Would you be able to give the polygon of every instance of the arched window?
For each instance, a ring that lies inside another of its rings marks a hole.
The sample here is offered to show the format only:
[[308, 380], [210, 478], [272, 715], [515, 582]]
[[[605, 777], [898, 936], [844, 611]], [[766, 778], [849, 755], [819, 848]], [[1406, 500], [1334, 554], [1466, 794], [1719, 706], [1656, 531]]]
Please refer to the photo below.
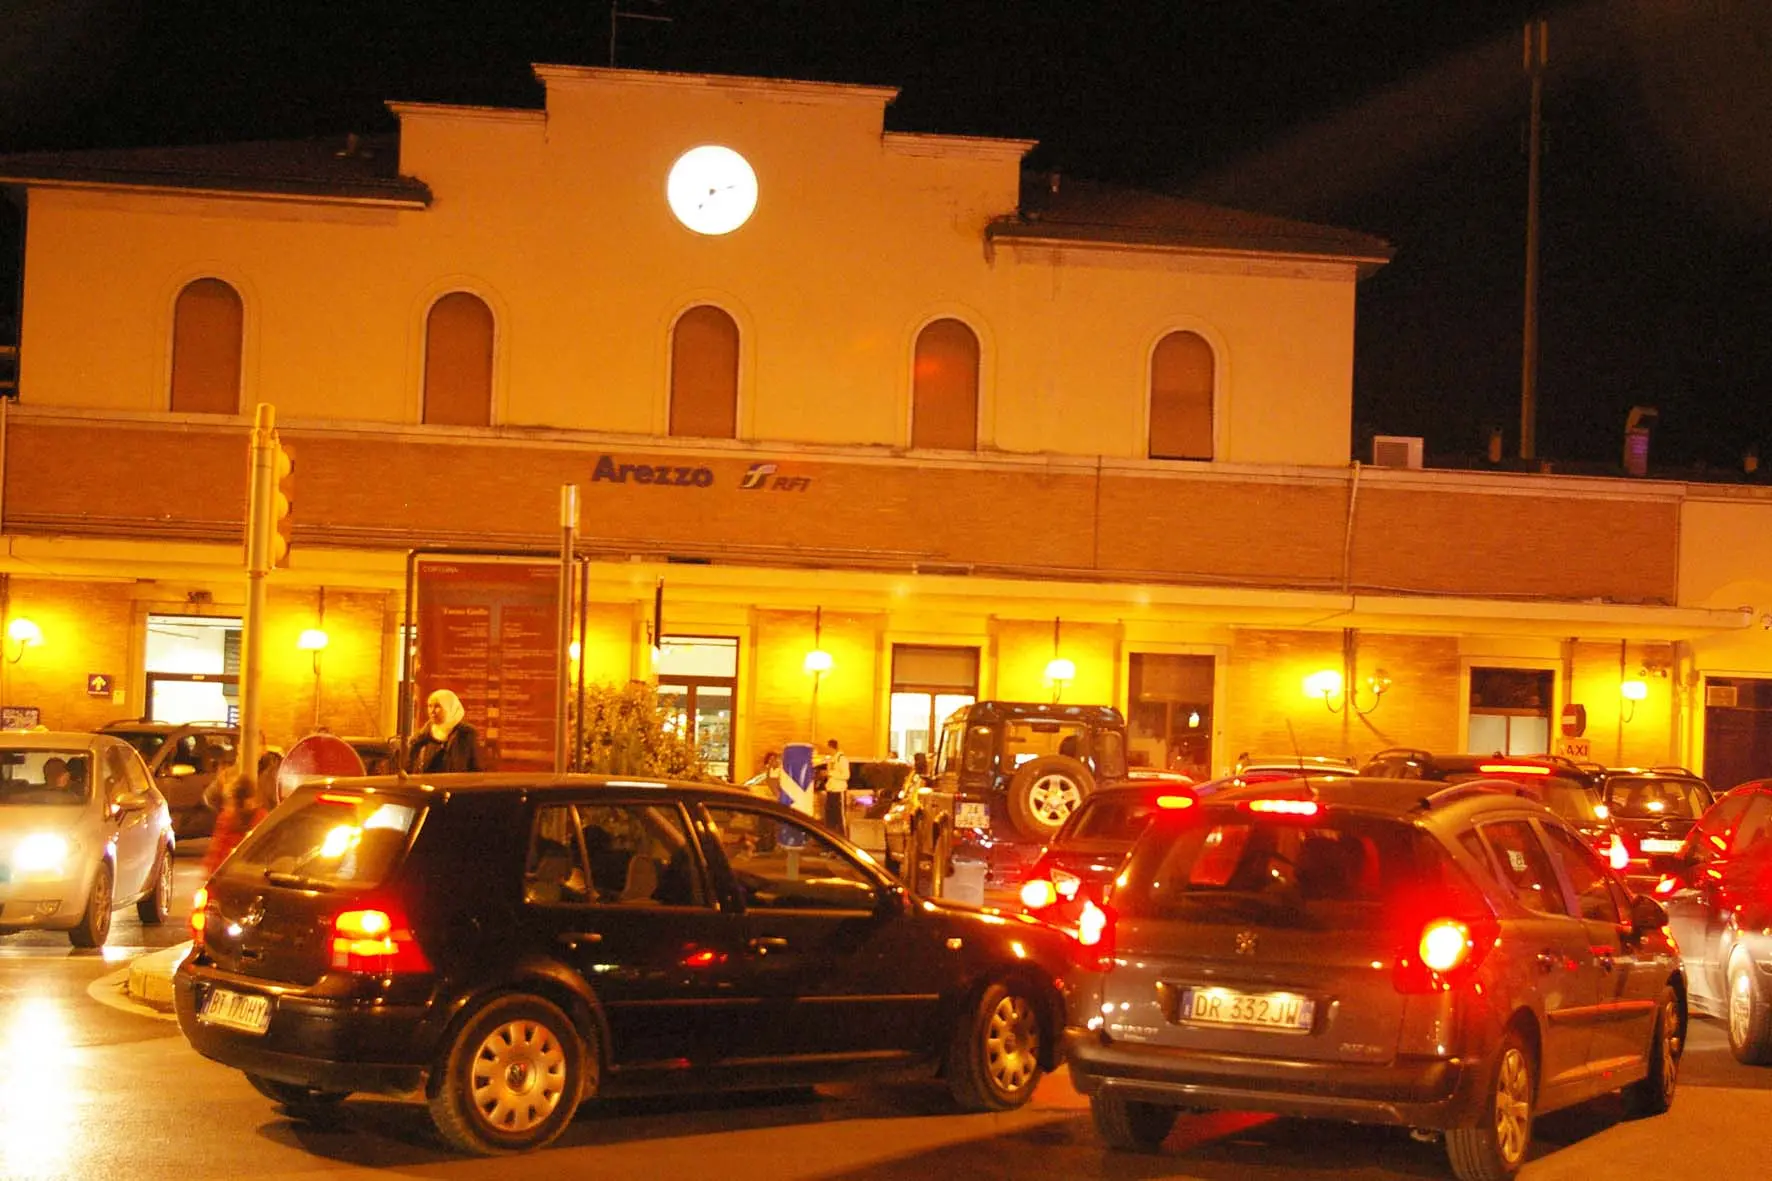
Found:
[[243, 339], [243, 303], [231, 285], [215, 278], [201, 278], [186, 285], [176, 300], [174, 314], [170, 408], [175, 413], [239, 414]]
[[736, 322], [726, 311], [711, 305], [700, 305], [687, 310], [678, 320], [673, 331], [670, 382], [669, 435], [712, 438], [737, 438], [739, 332]]
[[466, 291], [455, 291], [442, 296], [432, 306], [427, 316], [422, 421], [427, 424], [462, 426], [489, 426], [491, 421], [494, 326], [492, 311], [482, 299]]
[[978, 443], [979, 342], [973, 330], [962, 321], [950, 318], [933, 321], [918, 334], [913, 365], [912, 447], [963, 450], [976, 450]]
[[1215, 360], [1211, 347], [1201, 335], [1186, 331], [1171, 332], [1158, 343], [1151, 360], [1149, 421], [1149, 457], [1154, 458], [1206, 460], [1213, 459], [1213, 405], [1215, 381]]

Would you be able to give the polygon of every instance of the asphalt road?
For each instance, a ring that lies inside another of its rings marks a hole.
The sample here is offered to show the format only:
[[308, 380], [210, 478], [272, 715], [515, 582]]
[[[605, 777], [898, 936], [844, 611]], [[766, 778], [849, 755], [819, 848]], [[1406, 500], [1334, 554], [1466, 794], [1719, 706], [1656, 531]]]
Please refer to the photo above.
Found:
[[[784, 1095], [589, 1105], [555, 1148], [519, 1162], [460, 1158], [441, 1149], [422, 1106], [381, 1099], [350, 1099], [331, 1127], [293, 1123], [249, 1088], [240, 1075], [191, 1053], [170, 1018], [128, 1003], [121, 986], [126, 958], [143, 948], [180, 942], [196, 871], [189, 859], [180, 863], [179, 916], [163, 929], [142, 928], [128, 911], [118, 913], [112, 956], [70, 950], [64, 937], [35, 935], [0, 938], [0, 1179], [126, 1177], [143, 1181], [251, 1177], [256, 1181], [384, 1176], [503, 1179], [533, 1168], [564, 1176], [833, 1181], [929, 1181], [931, 1177], [1132, 1179], [1435, 1178], [1448, 1176], [1440, 1146], [1413, 1141], [1406, 1132], [1237, 1115], [1185, 1116], [1158, 1156], [1111, 1154], [1096, 1140], [1085, 1103], [1062, 1072], [1044, 1082], [1029, 1109], [999, 1116], [951, 1116], [940, 1086], [835, 1087]], [[1754, 1175], [1764, 1129], [1772, 1125], [1772, 1069], [1737, 1065], [1716, 1023], [1695, 1019], [1675, 1108], [1666, 1117], [1626, 1122], [1614, 1098], [1540, 1120], [1536, 1155], [1522, 1175], [1528, 1181], [1634, 1174], [1668, 1181]]]

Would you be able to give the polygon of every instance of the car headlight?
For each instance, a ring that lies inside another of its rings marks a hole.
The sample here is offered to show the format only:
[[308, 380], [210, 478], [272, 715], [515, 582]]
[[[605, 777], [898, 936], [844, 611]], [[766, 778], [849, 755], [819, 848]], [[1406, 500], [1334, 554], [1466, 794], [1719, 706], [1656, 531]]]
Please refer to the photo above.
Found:
[[36, 833], [25, 837], [14, 848], [12, 858], [13, 872], [18, 875], [37, 874], [61, 877], [73, 847], [65, 837], [50, 833]]

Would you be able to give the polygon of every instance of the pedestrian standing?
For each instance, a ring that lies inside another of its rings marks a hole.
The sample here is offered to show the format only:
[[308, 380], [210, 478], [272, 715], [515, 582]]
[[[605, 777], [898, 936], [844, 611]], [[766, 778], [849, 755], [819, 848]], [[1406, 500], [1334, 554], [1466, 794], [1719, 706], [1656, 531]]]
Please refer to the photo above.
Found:
[[205, 879], [209, 878], [220, 865], [265, 815], [265, 809], [259, 805], [257, 797], [258, 786], [255, 777], [242, 773], [235, 778], [227, 790], [223, 808], [218, 813], [203, 865]]
[[845, 832], [847, 811], [850, 770], [848, 757], [841, 749], [838, 739], [832, 738], [827, 741], [826, 774], [826, 823], [838, 832]]
[[410, 773], [417, 774], [481, 771], [476, 731], [465, 720], [465, 711], [457, 695], [449, 689], [437, 689], [427, 699], [428, 725], [415, 737], [409, 753], [408, 766]]
[[774, 750], [770, 750], [765, 753], [761, 774], [753, 787], [756, 794], [773, 802], [782, 802], [780, 753]]

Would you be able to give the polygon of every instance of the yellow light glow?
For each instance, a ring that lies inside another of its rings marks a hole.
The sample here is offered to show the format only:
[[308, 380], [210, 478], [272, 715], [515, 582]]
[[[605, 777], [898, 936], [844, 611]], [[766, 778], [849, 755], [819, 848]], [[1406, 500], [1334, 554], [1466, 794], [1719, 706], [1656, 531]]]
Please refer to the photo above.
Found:
[[1045, 677], [1051, 681], [1069, 681], [1074, 679], [1076, 675], [1076, 667], [1074, 662], [1069, 659], [1061, 657], [1055, 657], [1047, 665], [1045, 669]]
[[1314, 698], [1324, 698], [1338, 695], [1342, 692], [1343, 680], [1339, 672], [1325, 669], [1315, 672], [1304, 678], [1303, 689], [1306, 696]]
[[303, 629], [297, 640], [297, 649], [304, 651], [319, 651], [325, 649], [329, 643], [329, 636], [324, 630], [317, 628]]
[[1647, 696], [1647, 685], [1643, 680], [1632, 679], [1623, 681], [1620, 688], [1621, 695], [1624, 699], [1632, 701], [1644, 701]]
[[40, 646], [43, 642], [43, 635], [37, 624], [28, 618], [18, 617], [10, 621], [7, 628], [8, 639], [23, 646]]
[[45, 1081], [76, 1078], [77, 1040], [64, 1005], [48, 997], [27, 995], [6, 1004], [0, 1030], [0, 1059], [15, 1064], [30, 1063], [30, 1069], [0, 1072], [0, 1177], [57, 1176], [72, 1171], [76, 1126], [89, 1113], [81, 1102], [71, 1102], [65, 1088], [44, 1085]]
[[835, 666], [833, 660], [829, 653], [821, 649], [813, 649], [806, 654], [803, 664], [804, 670], [809, 673], [827, 673]]
[[581, 656], [581, 646], [578, 641], [572, 641], [569, 646], [569, 656], [572, 661], [578, 661]]
[[339, 859], [356, 844], [360, 836], [360, 829], [353, 825], [342, 825], [334, 828], [327, 833], [323, 841], [320, 855], [327, 859]]

